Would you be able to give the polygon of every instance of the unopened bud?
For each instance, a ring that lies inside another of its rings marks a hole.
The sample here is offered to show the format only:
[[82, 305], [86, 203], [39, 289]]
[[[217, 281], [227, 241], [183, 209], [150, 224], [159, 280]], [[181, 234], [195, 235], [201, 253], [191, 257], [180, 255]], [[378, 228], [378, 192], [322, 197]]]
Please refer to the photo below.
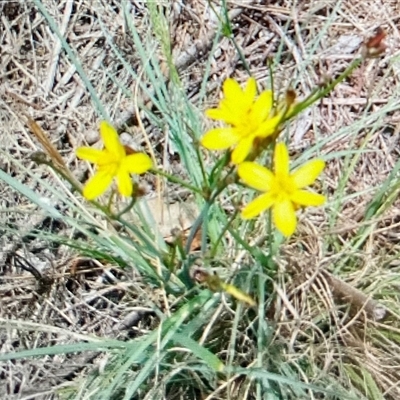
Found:
[[287, 107], [289, 107], [295, 102], [296, 98], [296, 92], [292, 89], [288, 89], [286, 92], [286, 103]]
[[318, 85], [320, 88], [324, 88], [331, 84], [333, 80], [331, 76], [326, 73], [323, 73], [319, 79]]
[[146, 192], [146, 188], [144, 186], [140, 185], [135, 182], [136, 183], [133, 183], [134, 188], [133, 189], [134, 197], [139, 198], [145, 196], [147, 191]]
[[379, 26], [373, 37], [369, 38], [363, 45], [362, 54], [364, 58], [375, 58], [384, 53], [387, 47], [383, 40], [386, 38], [386, 32]]

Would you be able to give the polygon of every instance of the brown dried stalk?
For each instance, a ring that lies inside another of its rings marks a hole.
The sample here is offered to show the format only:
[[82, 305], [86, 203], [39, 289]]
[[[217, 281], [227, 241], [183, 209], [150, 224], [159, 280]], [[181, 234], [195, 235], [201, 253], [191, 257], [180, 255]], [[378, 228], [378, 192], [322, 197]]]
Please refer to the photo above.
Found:
[[326, 270], [322, 270], [321, 272], [329, 284], [333, 294], [337, 300], [345, 303], [349, 303], [351, 307], [358, 311], [360, 310], [364, 310], [368, 317], [376, 321], [380, 321], [387, 317], [387, 309], [378, 302], [344, 281], [334, 276]]

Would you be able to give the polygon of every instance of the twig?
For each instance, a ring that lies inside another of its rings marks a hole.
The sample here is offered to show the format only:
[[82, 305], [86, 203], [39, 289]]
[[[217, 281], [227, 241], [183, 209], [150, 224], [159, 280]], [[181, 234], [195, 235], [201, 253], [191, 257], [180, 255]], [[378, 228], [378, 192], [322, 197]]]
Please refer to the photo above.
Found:
[[[55, 73], [59, 64], [58, 61], [61, 52], [62, 46], [61, 40], [57, 39], [54, 47], [54, 51], [50, 66], [48, 72], [48, 78], [44, 86], [46, 93], [50, 92], [53, 86]], [[72, 1], [66, 1], [65, 4], [63, 19], [60, 28], [60, 33], [64, 36], [66, 32], [69, 19], [70, 19], [72, 11], [73, 3]]]
[[325, 277], [330, 286], [332, 293], [339, 301], [348, 303], [357, 310], [364, 309], [368, 317], [372, 318], [375, 321], [382, 321], [387, 315], [387, 311], [385, 307], [362, 292], [344, 281], [334, 276], [326, 270], [321, 270], [321, 272]]

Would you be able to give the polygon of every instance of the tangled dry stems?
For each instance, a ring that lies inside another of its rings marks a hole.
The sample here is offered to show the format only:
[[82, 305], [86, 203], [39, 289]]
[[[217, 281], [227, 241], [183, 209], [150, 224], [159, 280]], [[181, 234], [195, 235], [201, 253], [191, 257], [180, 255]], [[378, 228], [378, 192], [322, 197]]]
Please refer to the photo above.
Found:
[[[379, 187], [399, 160], [399, 118], [393, 94], [398, 85], [398, 66], [390, 62], [398, 53], [400, 35], [396, 26], [397, 2], [343, 2], [337, 9], [338, 17], [330, 22], [328, 31], [321, 31], [338, 3], [334, 1], [296, 3], [282, 0], [269, 7], [255, 1], [230, 3], [237, 42], [243, 50], [252, 72], [261, 84], [268, 84], [267, 58], [283, 49], [276, 71], [275, 85], [282, 92], [290, 81], [300, 96], [305, 95], [325, 74], [335, 76], [353, 57], [359, 43], [379, 25], [389, 30], [389, 51], [385, 58], [371, 61], [320, 104], [301, 117], [293, 126], [294, 151], [300, 153], [322, 138], [333, 136], [320, 151], [323, 155], [364, 146], [364, 150], [354, 165], [342, 197], [344, 201], [333, 227], [326, 212], [310, 212], [302, 217], [302, 229], [294, 242], [287, 245], [279, 262], [282, 267], [280, 278], [275, 284], [277, 298], [268, 316], [276, 325], [275, 337], [285, 341], [287, 360], [295, 367], [305, 355], [317, 365], [321, 374], [332, 374], [343, 380], [343, 370], [353, 369], [360, 377], [368, 370], [386, 398], [397, 399], [400, 393], [398, 359], [398, 290], [399, 266], [396, 260], [399, 250], [399, 201], [394, 201], [384, 214], [367, 222], [368, 233], [359, 249], [351, 249], [352, 240], [363, 222], [364, 211], [375, 193], [369, 189]], [[157, 293], [151, 293], [133, 272], [114, 271], [111, 265], [97, 265], [72, 277], [70, 259], [75, 257], [68, 248], [30, 238], [24, 245], [25, 254], [40, 271], [55, 280], [46, 293], [37, 293], [37, 283], [30, 273], [12, 268], [8, 262], [10, 253], [23, 247], [22, 243], [34, 227], [68, 234], [64, 227], [55, 228], [47, 224], [43, 214], [7, 186], [1, 185], [3, 238], [0, 318], [27, 322], [25, 329], [10, 328], [1, 332], [2, 352], [80, 340], [73, 333], [96, 334], [100, 336], [119, 335], [121, 326], [133, 311], [141, 316], [129, 329], [130, 335], [142, 334], [157, 323], [148, 311], [149, 297], [162, 309]], [[29, 169], [53, 183], [58, 181], [48, 170], [29, 161], [27, 155], [41, 148], [27, 128], [22, 115], [28, 114], [41, 125], [73, 171], [82, 176], [72, 151], [80, 144], [97, 142], [97, 118], [86, 89], [56, 39], [33, 4], [21, 1], [2, 5], [0, 31], [2, 44], [0, 88], [3, 99], [0, 104], [1, 148]], [[76, 52], [104, 105], [117, 125], [134, 120], [135, 105], [123, 95], [122, 89], [111, 84], [108, 71], [124, 86], [133, 90], [134, 82], [105, 44], [104, 33], [96, 18], [99, 13], [127, 62], [140, 69], [132, 42], [123, 28], [123, 21], [117, 10], [103, 3], [84, 0], [75, 6], [70, 2], [43, 1]], [[183, 5], [172, 1], [169, 17], [173, 51], [188, 96], [195, 105], [216, 23], [205, 1], [190, 1]], [[60, 355], [53, 358], [21, 360], [1, 365], [1, 394], [24, 393], [27, 398], [40, 398], [33, 388], [42, 386], [41, 398], [51, 398], [56, 390], [94, 362], [94, 358], [83, 359]], [[231, 74], [244, 81], [247, 76], [234, 49], [224, 37], [212, 55], [208, 105], [217, 101], [219, 85]], [[383, 320], [374, 321], [362, 305], [352, 309], [338, 299], [326, 270], [363, 292], [368, 299], [373, 298], [385, 307], [387, 314]], [[221, 305], [208, 327], [207, 343], [223, 358], [226, 350], [215, 339], [231, 322], [234, 311]], [[255, 344], [243, 325], [237, 327], [235, 363], [245, 363], [252, 358]], [[328, 193], [335, 193], [348, 166], [342, 158], [329, 161], [324, 184]], [[145, 127], [161, 162], [172, 170], [178, 164], [173, 156], [165, 160], [164, 133], [144, 120]], [[6, 159], [1, 161], [1, 168], [37, 190], [39, 196], [47, 197], [46, 189], [31, 181], [26, 171]], [[246, 393], [248, 382], [236, 376], [209, 395], [225, 399], [226, 393]], [[144, 38], [149, 39], [149, 19], [144, 2], [131, 2]], [[356, 136], [349, 137], [345, 127], [354, 124], [365, 111], [368, 115]], [[135, 146], [146, 146], [139, 128], [131, 125]], [[63, 328], [63, 332], [50, 330], [52, 326]], [[226, 331], [226, 344], [231, 340], [230, 332]], [[313, 377], [316, 383], [320, 376], [317, 372]], [[177, 398], [185, 394], [176, 389]], [[261, 225], [255, 232], [263, 232]]]

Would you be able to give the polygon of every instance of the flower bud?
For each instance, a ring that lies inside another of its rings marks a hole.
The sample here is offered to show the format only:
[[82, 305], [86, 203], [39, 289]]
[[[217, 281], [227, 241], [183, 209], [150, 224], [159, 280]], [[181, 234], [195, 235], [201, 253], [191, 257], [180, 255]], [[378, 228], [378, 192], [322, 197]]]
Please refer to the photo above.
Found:
[[363, 45], [362, 50], [362, 56], [365, 58], [375, 58], [379, 56], [384, 53], [387, 47], [383, 40], [386, 38], [386, 32], [379, 26], [373, 37], [369, 38]]

